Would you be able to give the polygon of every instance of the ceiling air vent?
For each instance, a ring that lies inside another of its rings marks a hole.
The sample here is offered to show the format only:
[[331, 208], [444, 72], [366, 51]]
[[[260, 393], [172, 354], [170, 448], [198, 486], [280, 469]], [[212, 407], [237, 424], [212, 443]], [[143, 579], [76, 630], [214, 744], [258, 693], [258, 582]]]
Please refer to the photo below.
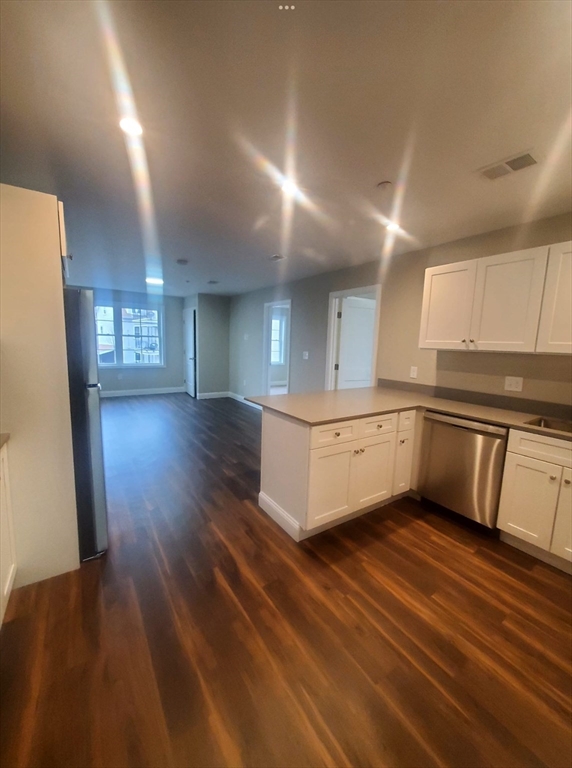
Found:
[[284, 255], [277, 253], [270, 256], [269, 260], [272, 261], [279, 261], [284, 259], [285, 257]]
[[492, 180], [502, 177], [538, 163], [529, 152], [523, 154], [482, 169], [478, 172], [487, 179]]

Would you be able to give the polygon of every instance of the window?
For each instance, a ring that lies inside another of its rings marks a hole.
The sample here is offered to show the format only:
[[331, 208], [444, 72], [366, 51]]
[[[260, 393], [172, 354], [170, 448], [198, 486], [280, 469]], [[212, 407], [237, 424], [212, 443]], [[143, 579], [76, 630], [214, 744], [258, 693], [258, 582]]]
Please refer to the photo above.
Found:
[[271, 322], [271, 352], [270, 359], [271, 365], [284, 365], [284, 341], [285, 321], [284, 317], [272, 317]]
[[159, 308], [155, 309], [117, 305], [115, 306], [95, 306], [98, 363], [103, 366], [112, 365], [136, 366], [163, 365], [163, 332], [162, 313]]

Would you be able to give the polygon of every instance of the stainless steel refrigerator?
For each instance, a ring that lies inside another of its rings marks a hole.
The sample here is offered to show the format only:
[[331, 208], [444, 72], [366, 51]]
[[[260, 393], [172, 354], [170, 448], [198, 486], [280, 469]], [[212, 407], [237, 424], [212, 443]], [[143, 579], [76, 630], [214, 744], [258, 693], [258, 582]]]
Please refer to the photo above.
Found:
[[103, 455], [103, 447], [100, 408], [100, 388], [98, 373], [93, 291], [67, 287], [64, 290], [64, 300], [73, 446], [79, 538], [80, 559], [84, 561], [102, 555], [108, 548], [107, 511]]

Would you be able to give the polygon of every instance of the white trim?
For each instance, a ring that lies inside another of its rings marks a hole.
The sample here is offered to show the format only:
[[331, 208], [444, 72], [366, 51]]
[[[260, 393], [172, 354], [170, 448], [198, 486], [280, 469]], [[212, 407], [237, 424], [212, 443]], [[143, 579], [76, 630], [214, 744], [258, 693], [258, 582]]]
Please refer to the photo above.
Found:
[[550, 552], [540, 548], [513, 535], [500, 531], [500, 540], [507, 544], [536, 558], [541, 561], [572, 575], [572, 563]]
[[288, 300], [280, 300], [264, 303], [263, 330], [263, 353], [262, 357], [263, 369], [263, 388], [265, 396], [270, 394], [270, 383], [269, 376], [270, 366], [269, 359], [270, 337], [270, 324], [269, 320], [271, 307], [287, 307], [289, 311], [288, 344], [288, 352], [287, 356], [288, 362], [286, 367], [287, 371], [287, 380], [286, 385], [289, 390], [290, 370], [290, 360], [292, 332], [292, 302], [289, 298]]
[[229, 392], [228, 397], [245, 404], [251, 407], [259, 410], [263, 410], [261, 406], [255, 403], [249, 401], [243, 396], [235, 393]]
[[333, 368], [336, 352], [335, 348], [336, 340], [336, 328], [339, 300], [351, 296], [359, 296], [366, 293], [375, 293], [376, 305], [374, 319], [374, 334], [372, 354], [372, 363], [371, 386], [377, 386], [377, 367], [382, 287], [380, 283], [372, 286], [358, 287], [329, 293], [326, 359], [325, 380], [325, 390], [334, 390], [334, 372]]
[[196, 397], [200, 400], [204, 399], [227, 398], [231, 396], [229, 392], [210, 392], [208, 393], [197, 393]]
[[12, 563], [10, 567], [10, 572], [8, 578], [5, 583], [4, 588], [4, 594], [6, 597], [3, 611], [0, 615], [0, 626], [2, 623], [4, 618], [4, 614], [6, 610], [8, 604], [9, 598], [13, 585], [17, 569], [16, 563]]
[[185, 392], [185, 387], [167, 387], [165, 388], [159, 388], [137, 389], [128, 390], [108, 391], [102, 390], [100, 393], [100, 397], [105, 398], [127, 396], [152, 395], [159, 394], [167, 394]]
[[260, 492], [258, 498], [258, 503], [261, 508], [284, 530], [296, 541], [299, 541], [304, 532], [299, 524], [284, 510], [264, 493]]

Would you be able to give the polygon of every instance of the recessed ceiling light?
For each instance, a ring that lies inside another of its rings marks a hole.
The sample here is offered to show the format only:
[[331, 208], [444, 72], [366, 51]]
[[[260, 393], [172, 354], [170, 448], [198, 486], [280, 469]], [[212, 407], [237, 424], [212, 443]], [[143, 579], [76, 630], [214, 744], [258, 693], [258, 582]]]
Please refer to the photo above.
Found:
[[277, 253], [275, 254], [274, 254], [270, 257], [269, 258], [270, 261], [278, 261], [282, 260], [286, 258], [284, 255]]
[[400, 227], [397, 223], [393, 222], [388, 222], [390, 223], [386, 224], [386, 229], [391, 232], [396, 232], [400, 231]]
[[150, 285], [157, 285], [159, 286], [164, 284], [164, 280], [162, 278], [148, 277], [146, 279], [146, 283]]
[[134, 118], [129, 117], [125, 117], [121, 119], [119, 124], [121, 129], [127, 134], [131, 136], [137, 136], [142, 134], [143, 130], [141, 124]]
[[217, 284], [220, 282], [217, 280], [210, 280], [209, 279], [208, 284], [213, 285]]

